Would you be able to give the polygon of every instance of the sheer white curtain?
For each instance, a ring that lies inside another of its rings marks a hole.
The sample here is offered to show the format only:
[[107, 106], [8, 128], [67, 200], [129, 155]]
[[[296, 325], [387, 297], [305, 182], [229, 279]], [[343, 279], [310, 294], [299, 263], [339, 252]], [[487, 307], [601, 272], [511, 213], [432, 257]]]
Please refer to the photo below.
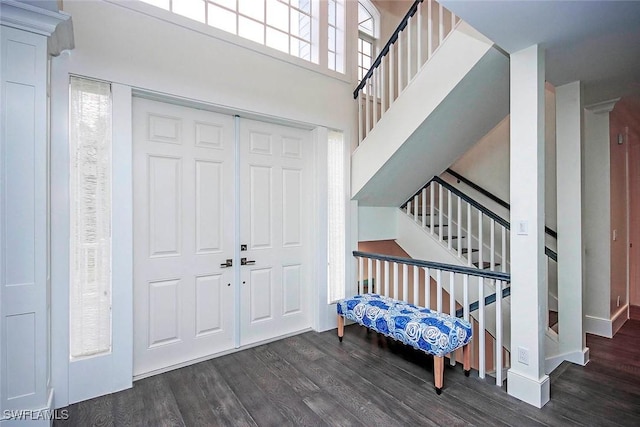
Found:
[[327, 158], [328, 168], [328, 302], [332, 303], [345, 296], [345, 284], [346, 226], [345, 222], [346, 208], [345, 163], [344, 139], [342, 133], [331, 131], [328, 135], [328, 154]]
[[70, 160], [70, 348], [70, 357], [75, 358], [109, 352], [111, 348], [111, 137], [112, 133], [111, 118], [111, 84], [80, 78], [72, 77], [70, 84], [70, 136], [69, 140]]

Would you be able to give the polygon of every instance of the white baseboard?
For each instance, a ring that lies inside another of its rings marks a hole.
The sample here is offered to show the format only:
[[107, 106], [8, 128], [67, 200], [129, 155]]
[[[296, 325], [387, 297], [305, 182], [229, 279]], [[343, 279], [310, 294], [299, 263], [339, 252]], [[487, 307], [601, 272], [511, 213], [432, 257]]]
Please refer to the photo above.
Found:
[[566, 353], [546, 358], [545, 363], [545, 371], [548, 375], [555, 370], [562, 362], [567, 361], [583, 366], [587, 364], [589, 360], [589, 348], [584, 348], [583, 350]]
[[612, 336], [616, 334], [619, 330], [629, 318], [629, 305], [627, 304], [622, 307], [616, 312], [612, 318]]
[[508, 370], [507, 388], [508, 394], [538, 408], [542, 408], [550, 399], [550, 378], [546, 375], [539, 379], [534, 379], [516, 372], [512, 369]]
[[187, 361], [172, 365], [152, 371], [137, 375], [134, 375], [133, 382], [160, 374], [185, 367], [212, 359], [220, 357], [258, 346], [301, 334], [312, 331], [312, 328], [306, 328], [301, 330], [292, 332], [275, 337], [242, 346], [237, 348], [233, 348], [209, 355]]
[[48, 427], [52, 426], [55, 419], [62, 420], [68, 419], [68, 409], [62, 409], [54, 410], [53, 405], [54, 389], [49, 389], [48, 397], [46, 407], [42, 408], [34, 409], [10, 410], [4, 411], [0, 414], [3, 418], [0, 419], [0, 427], [12, 427], [37, 426]]
[[591, 334], [608, 338], [612, 338], [614, 335], [628, 319], [628, 304], [619, 309], [612, 317], [611, 319], [606, 319], [598, 317], [586, 315], [584, 324], [585, 332]]
[[591, 334], [600, 336], [608, 338], [612, 338], [613, 335], [612, 320], [593, 316], [585, 315], [584, 326], [585, 332]]

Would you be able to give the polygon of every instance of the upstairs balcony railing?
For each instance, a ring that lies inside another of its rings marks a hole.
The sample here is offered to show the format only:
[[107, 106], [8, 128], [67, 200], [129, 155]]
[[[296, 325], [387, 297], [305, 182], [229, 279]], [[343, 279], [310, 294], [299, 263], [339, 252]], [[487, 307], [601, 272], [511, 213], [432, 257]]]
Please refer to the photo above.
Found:
[[369, 70], [355, 90], [354, 97], [358, 103], [358, 120], [359, 142], [362, 142], [394, 102], [412, 81], [425, 64], [435, 53], [460, 20], [457, 16], [433, 0], [416, 0], [411, 7], [377, 57]]

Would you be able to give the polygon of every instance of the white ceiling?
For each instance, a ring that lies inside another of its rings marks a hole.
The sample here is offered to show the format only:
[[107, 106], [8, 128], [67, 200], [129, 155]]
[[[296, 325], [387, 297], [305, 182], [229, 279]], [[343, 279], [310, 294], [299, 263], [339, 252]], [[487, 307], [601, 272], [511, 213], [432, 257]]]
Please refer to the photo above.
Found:
[[546, 80], [556, 86], [578, 80], [584, 81], [586, 103], [593, 103], [621, 96], [640, 95], [640, 1], [549, 1], [441, 0], [440, 2], [508, 52], [512, 53], [535, 44], [541, 44], [546, 50]]

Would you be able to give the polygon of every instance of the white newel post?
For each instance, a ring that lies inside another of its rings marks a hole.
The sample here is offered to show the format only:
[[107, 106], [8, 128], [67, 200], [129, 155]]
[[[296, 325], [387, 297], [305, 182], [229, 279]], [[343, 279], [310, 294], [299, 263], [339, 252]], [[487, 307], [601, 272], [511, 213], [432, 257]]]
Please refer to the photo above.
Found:
[[537, 407], [541, 407], [549, 401], [549, 378], [545, 373], [545, 341], [547, 298], [547, 283], [545, 275], [544, 232], [545, 214], [544, 206], [545, 106], [544, 96], [545, 72], [544, 50], [537, 44], [510, 55], [510, 85], [511, 89], [510, 108], [510, 191], [512, 232], [511, 237], [511, 368], [508, 372], [508, 393], [517, 398]]
[[50, 312], [48, 124], [47, 79], [49, 54], [56, 54], [72, 45], [72, 35], [69, 15], [9, 0], [0, 0], [0, 64], [0, 195], [0, 349], [0, 425], [24, 424], [19, 420], [31, 421], [35, 424], [50, 425], [49, 411], [52, 407], [53, 391], [50, 386], [50, 339], [49, 334]]
[[556, 162], [557, 184], [557, 227], [558, 279], [559, 351], [565, 360], [584, 365], [588, 361], [589, 355], [586, 346], [586, 336], [583, 324], [583, 297], [584, 293], [583, 256], [584, 252], [582, 207], [583, 193], [582, 179], [583, 127], [583, 103], [581, 82], [577, 81], [556, 87]]

